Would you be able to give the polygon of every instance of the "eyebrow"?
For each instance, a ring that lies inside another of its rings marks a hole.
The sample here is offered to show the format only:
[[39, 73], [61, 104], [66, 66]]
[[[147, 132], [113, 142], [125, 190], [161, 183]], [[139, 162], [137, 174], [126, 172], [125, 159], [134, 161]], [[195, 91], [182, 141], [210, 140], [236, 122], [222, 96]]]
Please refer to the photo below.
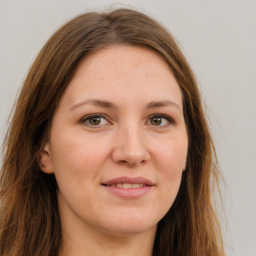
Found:
[[[97, 99], [88, 99], [90, 100], [86, 100], [73, 105], [71, 108], [71, 112], [72, 111], [84, 105], [88, 105], [86, 104], [97, 106], [104, 108], [115, 109], [117, 109], [117, 106], [114, 104], [108, 101]], [[181, 110], [180, 106], [176, 103], [172, 101], [168, 100], [163, 100], [165, 101], [153, 101], [151, 102], [146, 105], [146, 109], [150, 109], [160, 107], [171, 106], [175, 106], [173, 107], [177, 108], [180, 112]]]
[[71, 111], [75, 110], [76, 109], [81, 106], [89, 104], [91, 105], [98, 106], [104, 108], [117, 109], [117, 107], [112, 103], [108, 101], [96, 99], [88, 99], [90, 100], [86, 100], [76, 104], [71, 107]]
[[163, 100], [165, 101], [153, 101], [149, 103], [146, 105], [146, 109], [156, 108], [158, 107], [173, 106], [179, 110], [180, 112], [181, 110], [180, 106], [176, 103], [172, 101], [168, 100]]

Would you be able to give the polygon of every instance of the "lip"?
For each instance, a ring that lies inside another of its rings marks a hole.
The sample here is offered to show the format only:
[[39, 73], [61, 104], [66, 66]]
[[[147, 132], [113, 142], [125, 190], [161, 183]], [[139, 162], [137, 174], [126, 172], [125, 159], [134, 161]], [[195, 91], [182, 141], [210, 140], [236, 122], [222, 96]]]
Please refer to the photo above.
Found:
[[[122, 176], [124, 177], [120, 177], [106, 181], [101, 184], [108, 192], [124, 199], [138, 199], [142, 197], [151, 191], [155, 186], [155, 184], [151, 181], [150, 180], [143, 177], [130, 177]], [[118, 183], [138, 184], [143, 184], [143, 186], [142, 187], [134, 188], [123, 188], [112, 186], [110, 185], [120, 184]]]
[[142, 184], [146, 186], [154, 186], [154, 183], [148, 179], [147, 179], [143, 177], [133, 177], [121, 176], [123, 177], [118, 177], [107, 181], [102, 183], [102, 185], [104, 185], [108, 186], [120, 183], [124, 183], [137, 184]]

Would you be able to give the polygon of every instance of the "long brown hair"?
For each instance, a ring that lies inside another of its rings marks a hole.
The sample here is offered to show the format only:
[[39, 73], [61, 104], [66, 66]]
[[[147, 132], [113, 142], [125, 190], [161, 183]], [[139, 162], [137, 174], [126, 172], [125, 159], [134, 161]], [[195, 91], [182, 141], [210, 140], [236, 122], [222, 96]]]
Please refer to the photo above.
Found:
[[105, 13], [99, 13], [93, 12], [80, 15], [59, 29], [47, 42], [36, 59], [30, 70], [20, 93], [9, 129], [5, 139], [3, 161], [0, 180], [0, 255], [7, 256], [17, 256], [58, 255], [61, 246], [62, 234], [56, 194], [57, 185], [54, 176], [43, 173], [38, 166], [37, 157], [47, 137], [57, 104], [81, 60], [93, 52], [113, 44], [125, 44], [146, 47], [156, 52], [167, 62], [181, 89], [183, 97], [184, 115], [189, 137], [189, 146], [186, 171], [183, 173], [180, 190], [173, 205], [164, 218], [159, 222], [154, 247], [153, 255], [168, 256], [172, 255], [181, 256], [223, 256], [224, 252], [220, 227], [214, 209], [212, 188], [218, 186], [219, 173], [216, 167], [216, 158], [214, 148], [202, 107], [200, 96], [194, 76], [188, 64], [172, 36], [158, 23], [142, 13], [127, 9], [120, 9]]

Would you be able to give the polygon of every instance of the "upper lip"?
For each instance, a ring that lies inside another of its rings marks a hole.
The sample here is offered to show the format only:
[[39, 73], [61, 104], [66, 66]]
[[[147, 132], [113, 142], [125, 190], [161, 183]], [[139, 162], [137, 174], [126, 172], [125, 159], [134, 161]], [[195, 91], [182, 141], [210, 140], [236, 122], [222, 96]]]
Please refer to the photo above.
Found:
[[132, 184], [141, 184], [149, 186], [151, 186], [156, 185], [151, 181], [143, 177], [131, 177], [121, 176], [123, 177], [118, 177], [107, 181], [102, 183], [102, 185], [106, 185], [109, 186], [115, 184], [123, 183]]

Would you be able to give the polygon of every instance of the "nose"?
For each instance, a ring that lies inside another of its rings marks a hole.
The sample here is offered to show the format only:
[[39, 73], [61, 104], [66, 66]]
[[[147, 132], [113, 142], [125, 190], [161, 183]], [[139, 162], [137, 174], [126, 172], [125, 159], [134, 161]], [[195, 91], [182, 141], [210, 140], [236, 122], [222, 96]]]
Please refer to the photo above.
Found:
[[146, 145], [144, 137], [142, 133], [139, 129], [139, 128], [132, 126], [134, 127], [127, 127], [124, 129], [118, 131], [118, 134], [115, 139], [114, 148], [112, 152], [112, 158], [114, 162], [120, 165], [122, 165], [130, 167], [138, 166], [139, 165], [144, 164], [150, 160], [150, 153]]

